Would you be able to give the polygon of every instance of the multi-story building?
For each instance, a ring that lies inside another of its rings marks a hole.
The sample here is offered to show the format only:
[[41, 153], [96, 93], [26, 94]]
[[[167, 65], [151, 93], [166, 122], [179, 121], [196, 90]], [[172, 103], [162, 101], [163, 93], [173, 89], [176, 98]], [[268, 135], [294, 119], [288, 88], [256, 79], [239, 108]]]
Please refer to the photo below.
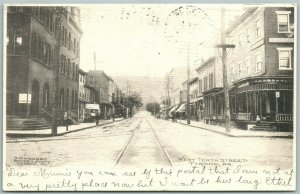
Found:
[[103, 119], [107, 119], [111, 117], [113, 105], [109, 102], [109, 80], [110, 80], [109, 76], [107, 76], [105, 72], [100, 70], [90, 70], [88, 73], [89, 76], [93, 76], [95, 85], [94, 85], [96, 93], [96, 103], [100, 104], [101, 116]]
[[[59, 86], [59, 119], [63, 119], [63, 112], [67, 111], [71, 111], [76, 118], [77, 112], [78, 74], [81, 30], [80, 25], [80, 12], [78, 8], [74, 7], [22, 6], [8, 6], [7, 9], [7, 61], [6, 108], [7, 115], [24, 116], [46, 116], [50, 119], [53, 105], [53, 91], [54, 75], [53, 71], [55, 66], [60, 65]], [[58, 29], [58, 22], [57, 18], [62, 15], [60, 25], [62, 29]], [[62, 37], [60, 42], [57, 35], [60, 30]], [[54, 59], [59, 58], [59, 65]], [[59, 57], [56, 54], [59, 47]]]
[[198, 94], [199, 100], [198, 102], [199, 120], [205, 120], [206, 123], [210, 123], [223, 122], [224, 120], [224, 99], [223, 84], [222, 65], [220, 57], [211, 57], [202, 63], [196, 70], [198, 74], [198, 84], [199, 90]]
[[229, 50], [227, 58], [227, 70], [230, 89], [230, 101], [232, 118], [238, 126], [245, 128], [251, 128], [258, 120], [262, 124], [253, 128], [271, 129], [276, 130], [292, 130], [293, 112], [293, 87], [294, 61], [294, 11], [295, 7], [254, 7], [249, 9], [234, 22], [226, 31], [227, 37], [227, 42], [235, 45], [235, 48]]
[[95, 113], [99, 108], [100, 107], [99, 104], [95, 104], [95, 94], [94, 81], [92, 76], [88, 76], [86, 72], [85, 72], [81, 69], [79, 69], [79, 94], [78, 98], [79, 104], [79, 121], [81, 122], [88, 121], [92, 121], [91, 113]]

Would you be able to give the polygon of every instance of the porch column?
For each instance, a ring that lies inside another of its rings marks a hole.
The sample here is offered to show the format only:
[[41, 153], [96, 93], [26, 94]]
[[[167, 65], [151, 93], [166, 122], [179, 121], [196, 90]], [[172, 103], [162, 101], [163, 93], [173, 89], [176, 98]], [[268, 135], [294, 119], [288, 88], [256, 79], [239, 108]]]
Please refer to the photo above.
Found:
[[275, 97], [276, 101], [275, 99], [276, 105], [276, 110], [275, 114], [276, 113], [275, 117], [275, 121], [278, 114], [278, 97], [276, 95], [277, 90], [275, 90]]
[[259, 103], [260, 109], [259, 107], [260, 111], [260, 119], [262, 119], [262, 92], [261, 91], [257, 92], [259, 93]]
[[248, 105], [249, 104], [248, 101], [248, 91], [246, 91], [246, 104], [247, 114], [249, 114], [249, 110]]

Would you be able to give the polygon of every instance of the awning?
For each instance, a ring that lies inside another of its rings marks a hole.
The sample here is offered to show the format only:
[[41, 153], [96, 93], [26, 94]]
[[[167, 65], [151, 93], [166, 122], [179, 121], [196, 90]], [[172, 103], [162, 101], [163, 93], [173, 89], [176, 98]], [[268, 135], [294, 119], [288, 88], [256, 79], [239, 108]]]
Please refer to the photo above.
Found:
[[175, 111], [178, 107], [180, 105], [175, 105], [169, 112], [169, 116], [172, 116], [172, 112], [176, 112]]
[[185, 103], [181, 105], [176, 111], [177, 112], [186, 112], [186, 104]]

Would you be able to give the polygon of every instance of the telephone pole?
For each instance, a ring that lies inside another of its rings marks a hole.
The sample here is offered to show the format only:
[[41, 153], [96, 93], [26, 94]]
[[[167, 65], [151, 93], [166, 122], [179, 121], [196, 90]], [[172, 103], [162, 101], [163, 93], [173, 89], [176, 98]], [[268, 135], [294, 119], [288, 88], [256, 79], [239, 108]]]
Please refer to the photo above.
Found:
[[56, 21], [56, 31], [55, 35], [56, 39], [55, 52], [55, 60], [53, 66], [53, 75], [54, 79], [53, 86], [53, 100], [52, 119], [52, 128], [51, 132], [52, 136], [56, 136], [57, 134], [57, 120], [59, 105], [59, 81], [60, 61], [59, 56], [60, 52], [61, 40], [61, 26], [63, 11], [63, 7], [56, 7], [54, 8], [57, 16]]
[[188, 48], [187, 57], [187, 103], [186, 107], [187, 115], [187, 124], [190, 124], [190, 94], [189, 96], [190, 91], [190, 87], [189, 83], [190, 79], [190, 44], [188, 40], [188, 45], [186, 46], [188, 46], [187, 50]]
[[226, 44], [225, 39], [225, 9], [223, 6], [221, 9], [221, 45], [217, 45], [217, 48], [221, 48], [222, 50], [222, 58], [223, 76], [223, 81], [225, 104], [225, 124], [226, 132], [229, 133], [231, 132], [230, 115], [229, 95], [228, 81], [227, 76], [227, 48], [232, 48], [236, 47], [234, 45]]
[[93, 53], [94, 57], [93, 55], [94, 61], [94, 69], [96, 72], [97, 67], [96, 69], [96, 52]]

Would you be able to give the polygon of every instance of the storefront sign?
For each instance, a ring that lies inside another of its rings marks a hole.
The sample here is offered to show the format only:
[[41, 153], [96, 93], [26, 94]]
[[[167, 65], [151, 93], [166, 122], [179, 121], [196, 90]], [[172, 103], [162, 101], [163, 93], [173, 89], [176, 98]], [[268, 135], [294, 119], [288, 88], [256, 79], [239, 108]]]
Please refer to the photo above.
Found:
[[31, 94], [21, 93], [19, 93], [19, 103], [26, 103], [30, 104], [31, 102]]
[[99, 104], [86, 104], [86, 109], [100, 109], [99, 106]]
[[279, 98], [280, 96], [280, 92], [278, 90], [276, 93], [276, 98]]
[[269, 42], [272, 43], [293, 43], [294, 42], [294, 38], [269, 38]]

